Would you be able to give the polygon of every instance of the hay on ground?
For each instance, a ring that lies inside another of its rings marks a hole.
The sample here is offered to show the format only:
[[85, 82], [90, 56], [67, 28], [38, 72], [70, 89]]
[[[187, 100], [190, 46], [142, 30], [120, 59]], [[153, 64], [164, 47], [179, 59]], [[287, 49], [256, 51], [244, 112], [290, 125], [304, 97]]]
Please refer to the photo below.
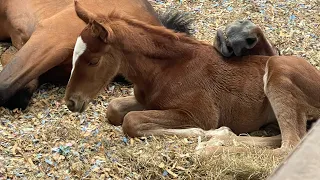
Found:
[[[280, 162], [284, 158], [271, 156], [265, 149], [249, 148], [247, 153], [213, 155], [212, 157], [202, 158], [195, 155], [194, 150], [198, 143], [198, 138], [157, 137], [129, 138], [123, 135], [121, 128], [109, 125], [105, 120], [105, 113], [109, 101], [113, 98], [132, 94], [132, 88], [112, 84], [96, 99], [85, 113], [81, 114], [71, 113], [61, 101], [65, 91], [64, 87], [57, 87], [50, 85], [43, 85], [35, 94], [29, 107], [23, 112], [16, 110], [10, 111], [0, 107], [0, 179], [36, 179], [46, 179], [50, 178], [65, 179], [165, 179], [173, 178], [186, 179], [265, 179]], [[230, 1], [226, 0], [217, 1], [207, 0], [188, 0], [172, 1], [149, 0], [156, 9], [162, 10], [173, 8], [192, 13], [196, 20], [196, 38], [209, 42], [213, 41], [216, 29], [236, 20], [249, 18], [263, 29], [267, 35], [281, 51], [282, 55], [295, 55], [303, 57], [314, 65], [319, 67], [320, 54], [319, 31], [320, 13], [319, 9], [320, 5], [318, 0], [295, 1], [255, 0]]]

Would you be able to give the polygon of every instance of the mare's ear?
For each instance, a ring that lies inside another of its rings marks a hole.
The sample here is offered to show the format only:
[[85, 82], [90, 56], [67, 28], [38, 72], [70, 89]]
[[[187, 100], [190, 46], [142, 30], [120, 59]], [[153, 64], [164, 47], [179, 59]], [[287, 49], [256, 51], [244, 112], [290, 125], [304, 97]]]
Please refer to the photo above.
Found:
[[77, 16], [81, 19], [86, 23], [88, 24], [90, 21], [96, 18], [96, 15], [95, 15], [89, 11], [82, 7], [82, 5], [77, 1], [79, 0], [74, 0], [75, 9]]
[[232, 56], [233, 52], [233, 49], [229, 46], [228, 45], [228, 44], [223, 34], [222, 30], [218, 29], [217, 32], [215, 39], [214, 46], [224, 57], [228, 57]]
[[89, 23], [91, 30], [91, 32], [93, 37], [97, 37], [101, 39], [104, 43], [107, 43], [108, 41], [109, 34], [108, 30], [99, 23], [97, 21], [93, 20], [93, 21]]

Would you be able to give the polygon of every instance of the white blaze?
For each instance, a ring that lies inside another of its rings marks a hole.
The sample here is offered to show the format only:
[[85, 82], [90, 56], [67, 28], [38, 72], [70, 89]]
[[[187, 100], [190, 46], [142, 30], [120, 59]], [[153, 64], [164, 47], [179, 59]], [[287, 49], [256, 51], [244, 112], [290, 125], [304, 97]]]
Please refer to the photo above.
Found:
[[77, 39], [74, 50], [73, 54], [72, 65], [72, 70], [71, 72], [69, 82], [71, 78], [71, 77], [75, 67], [76, 62], [79, 58], [85, 51], [87, 47], [86, 43], [82, 40], [81, 36], [80, 35]]

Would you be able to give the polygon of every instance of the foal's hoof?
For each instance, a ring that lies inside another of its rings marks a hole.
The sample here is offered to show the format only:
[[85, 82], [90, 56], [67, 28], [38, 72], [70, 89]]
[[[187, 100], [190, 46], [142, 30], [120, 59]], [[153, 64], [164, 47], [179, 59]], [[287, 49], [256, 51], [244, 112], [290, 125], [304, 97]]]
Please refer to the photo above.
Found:
[[31, 99], [32, 95], [27, 89], [21, 89], [2, 106], [11, 110], [15, 109], [16, 108], [20, 108], [18, 109], [24, 110], [26, 109]]
[[195, 154], [201, 157], [205, 157], [215, 155], [221, 155], [219, 154], [223, 153], [223, 146], [221, 146], [217, 145], [219, 146], [212, 145], [214, 146], [210, 146], [202, 147], [200, 149], [199, 145], [195, 150]]
[[285, 156], [289, 154], [287, 153], [290, 153], [292, 149], [288, 148], [276, 148], [278, 149], [273, 149], [272, 152], [273, 155], [276, 156]]

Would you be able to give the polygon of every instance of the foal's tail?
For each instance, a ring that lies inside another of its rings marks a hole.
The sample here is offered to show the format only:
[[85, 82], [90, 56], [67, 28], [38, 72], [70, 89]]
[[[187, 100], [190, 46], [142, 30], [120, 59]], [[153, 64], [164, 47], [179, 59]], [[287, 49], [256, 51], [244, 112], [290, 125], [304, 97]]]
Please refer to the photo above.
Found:
[[176, 10], [170, 9], [163, 12], [158, 12], [159, 18], [161, 22], [166, 28], [171, 29], [177, 32], [185, 33], [188, 35], [193, 35], [194, 33], [194, 28], [192, 27], [194, 22], [194, 20], [189, 13], [181, 12], [180, 12]]

